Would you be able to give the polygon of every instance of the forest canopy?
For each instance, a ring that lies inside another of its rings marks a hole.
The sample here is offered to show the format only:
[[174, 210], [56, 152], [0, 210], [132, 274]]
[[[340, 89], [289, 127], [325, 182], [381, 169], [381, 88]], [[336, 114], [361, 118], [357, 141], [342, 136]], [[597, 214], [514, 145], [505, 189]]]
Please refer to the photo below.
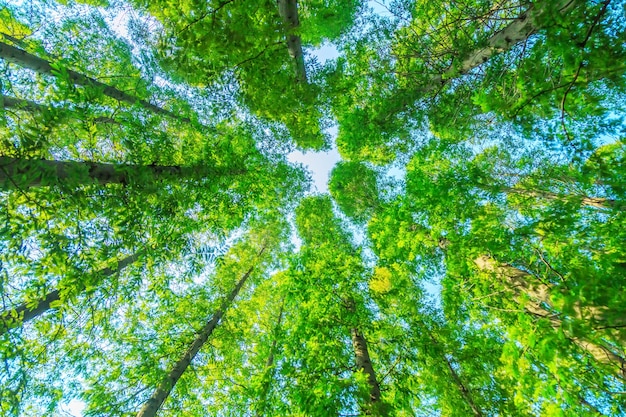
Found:
[[[0, 416], [474, 416], [626, 416], [626, 0], [258, 0], [0, 0]], [[296, 150], [321, 156], [332, 148], [342, 157], [329, 174], [328, 193], [313, 190], [310, 169], [289, 157]]]

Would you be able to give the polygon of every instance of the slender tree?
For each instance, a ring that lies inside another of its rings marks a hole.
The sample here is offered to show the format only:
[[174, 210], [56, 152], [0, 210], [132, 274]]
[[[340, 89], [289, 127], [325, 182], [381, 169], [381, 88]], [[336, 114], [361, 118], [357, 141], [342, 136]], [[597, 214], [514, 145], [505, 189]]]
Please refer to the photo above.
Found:
[[[370, 389], [369, 396], [369, 404], [368, 408], [375, 406], [381, 401], [380, 385], [376, 376], [369, 353], [366, 340], [363, 334], [356, 328], [350, 329], [355, 358], [355, 362], [357, 369], [366, 375], [368, 384]], [[367, 413], [370, 414], [371, 410]]]
[[[182, 375], [187, 369], [197, 354], [206, 342], [220, 322], [225, 313], [239, 293], [241, 289], [255, 269], [252, 265], [239, 280], [227, 297], [223, 301], [212, 317], [198, 333], [196, 337], [185, 352], [173, 365], [151, 396], [144, 404], [137, 414], [137, 417], [154, 417], [164, 402], [171, 392]], [[260, 257], [266, 249], [263, 247], [258, 255]]]
[[[185, 122], [190, 122], [189, 118], [181, 116], [170, 111], [157, 106], [145, 100], [133, 96], [114, 87], [105, 84], [95, 79], [69, 69], [65, 69], [70, 82], [77, 85], [94, 88], [100, 90], [105, 95], [121, 102], [131, 105], [139, 104], [144, 108], [157, 114], [166, 116], [181, 120]], [[0, 57], [9, 62], [16, 64], [34, 71], [40, 74], [51, 75], [59, 75], [59, 68], [55, 64], [11, 45], [0, 42]]]
[[[7, 311], [0, 312], [0, 336], [7, 331], [31, 320], [58, 306], [59, 302], [63, 302], [60, 290], [56, 289], [49, 292], [42, 298], [33, 302], [25, 302]], [[106, 267], [96, 272], [92, 277], [79, 281], [80, 283], [78, 287], [71, 289], [71, 294], [78, 294], [84, 291], [88, 285], [96, 284], [102, 278], [114, 275], [119, 273], [128, 266], [136, 262], [144, 255], [141, 251], [117, 261], [117, 267]]]
[[[0, 99], [0, 103], [7, 109], [24, 110], [33, 113], [44, 113], [52, 110], [67, 114], [76, 118], [80, 119], [81, 116], [69, 110], [50, 107], [32, 101], [3, 95]], [[93, 122], [106, 124], [119, 125], [120, 122], [111, 117], [103, 116], [98, 116], [93, 118]]]
[[300, 82], [306, 82], [307, 80], [301, 37], [294, 33], [300, 26], [298, 14], [298, 6], [296, 0], [278, 0], [277, 2], [279, 13], [283, 20], [289, 32], [287, 36], [287, 45], [291, 58], [294, 59], [296, 68], [296, 79]]
[[275, 373], [275, 361], [278, 348], [279, 332], [283, 321], [285, 302], [285, 298], [283, 298], [281, 302], [275, 327], [273, 333], [274, 333], [269, 352], [263, 371], [263, 378], [259, 400], [260, 405], [256, 409], [256, 416], [261, 417], [264, 415], [264, 411], [267, 407], [268, 396]]
[[547, 2], [536, 5], [532, 4], [516, 17], [512, 18], [512, 22], [495, 33], [484, 42], [486, 46], [481, 46], [464, 54], [465, 56], [458, 65], [453, 59], [450, 69], [440, 75], [434, 75], [427, 84], [426, 89], [432, 90], [454, 78], [468, 73], [490, 59], [496, 54], [505, 53], [538, 32], [543, 28], [540, 21], [543, 15], [549, 14], [566, 17], [569, 12], [585, 2], [578, 0], [562, 0], [557, 2]]
[[[485, 416], [483, 412], [476, 404], [470, 391], [459, 375], [445, 351], [441, 351], [441, 359], [445, 364], [450, 374], [452, 380], [461, 395], [471, 409], [475, 417], [480, 417]], [[440, 350], [440, 344], [433, 334], [429, 329], [425, 328], [424, 331], [427, 332], [429, 338], [432, 342], [434, 349]]]

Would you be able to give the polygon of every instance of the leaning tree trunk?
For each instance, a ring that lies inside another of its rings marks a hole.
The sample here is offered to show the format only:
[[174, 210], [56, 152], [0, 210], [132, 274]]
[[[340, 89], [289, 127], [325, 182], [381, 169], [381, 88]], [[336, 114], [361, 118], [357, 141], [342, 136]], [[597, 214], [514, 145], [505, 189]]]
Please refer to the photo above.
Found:
[[300, 82], [304, 83], [307, 81], [306, 70], [304, 62], [304, 56], [302, 46], [301, 37], [292, 32], [300, 26], [298, 14], [297, 0], [277, 0], [277, 2], [279, 13], [288, 31], [287, 38], [287, 44], [290, 57], [295, 60], [296, 68], [296, 79]]
[[[532, 198], [536, 198], [554, 201], [579, 201], [581, 205], [603, 209], [612, 209], [621, 208], [618, 202], [612, 199], [605, 198], [573, 195], [561, 195], [553, 192], [540, 190], [532, 190], [521, 188], [505, 187], [501, 187], [497, 190], [509, 194], [516, 194]], [[480, 188], [488, 188], [482, 186]]]
[[[14, 308], [0, 312], [0, 335], [29, 321], [52, 309], [51, 304], [61, 299], [59, 290], [56, 289], [51, 291], [33, 305], [33, 303], [23, 303]], [[139, 252], [118, 261], [117, 267], [113, 268], [108, 267], [100, 270], [94, 275], [95, 281], [103, 277], [111, 276], [118, 273], [125, 268], [138, 260], [143, 253]], [[84, 280], [74, 291], [81, 292], [85, 290], [87, 286]]]
[[[182, 117], [179, 115], [152, 104], [146, 100], [140, 99], [116, 88], [100, 82], [95, 79], [68, 69], [67, 74], [71, 83], [82, 86], [95, 88], [101, 90], [103, 94], [116, 100], [132, 105], [139, 104], [144, 108], [157, 114], [168, 116], [172, 118], [186, 122], [190, 122], [189, 118]], [[52, 63], [44, 59], [8, 44], [0, 42], [0, 57], [6, 61], [13, 63], [32, 70], [40, 74], [56, 76]]]
[[404, 111], [416, 98], [431, 93], [435, 93], [452, 80], [467, 74], [486, 62], [493, 56], [509, 51], [517, 45], [528, 39], [534, 34], [546, 28], [537, 23], [537, 19], [550, 7], [558, 12], [561, 16], [565, 16], [573, 9], [584, 3], [584, 0], [559, 0], [554, 6], [544, 5], [539, 8], [532, 5], [507, 26], [493, 35], [485, 41], [485, 45], [477, 46], [477, 48], [466, 53], [460, 62], [454, 61], [449, 69], [443, 73], [424, 78], [418, 86], [396, 92], [394, 98], [387, 103], [390, 110], [386, 114]]
[[[493, 273], [505, 282], [508, 288], [513, 292], [515, 300], [519, 302], [526, 296], [530, 299], [524, 306], [525, 310], [532, 314], [549, 320], [551, 325], [555, 329], [561, 329], [565, 331], [561, 318], [548, 309], [552, 305], [550, 297], [551, 289], [547, 284], [534, 281], [529, 273], [508, 264], [499, 263], [489, 256], [483, 255], [474, 261], [480, 270]], [[626, 359], [607, 346], [577, 336], [567, 335], [570, 340], [600, 363], [604, 364], [613, 369], [615, 375], [621, 378], [626, 378]], [[596, 307], [582, 307], [578, 305], [573, 305], [574, 318], [581, 320], [590, 320], [596, 322], [602, 322], [604, 315], [603, 309]]]
[[285, 300], [283, 297], [276, 325], [274, 331], [274, 335], [269, 355], [264, 368], [263, 379], [263, 383], [261, 389], [260, 402], [259, 400], [260, 405], [255, 414], [257, 417], [261, 417], [264, 415], [267, 399], [274, 373], [274, 368], [275, 356], [278, 345], [278, 333], [283, 319]]
[[374, 409], [379, 402], [380, 404], [381, 398], [380, 386], [375, 373], [370, 357], [368, 349], [367, 342], [365, 338], [358, 328], [351, 328], [351, 335], [356, 367], [366, 375], [368, 384], [370, 388], [369, 397], [369, 407]]
[[508, 51], [518, 44], [526, 40], [532, 35], [543, 28], [537, 24], [537, 19], [550, 7], [563, 16], [577, 6], [585, 2], [581, 0], [561, 0], [552, 5], [545, 5], [539, 9], [532, 5], [523, 13], [509, 25], [493, 35], [486, 41], [486, 45], [468, 53], [459, 65], [453, 65], [446, 73], [432, 77], [428, 85], [427, 89], [432, 90], [443, 84], [448, 80], [468, 73], [487, 61], [493, 56]]
[[[75, 111], [50, 107], [28, 100], [2, 95], [0, 95], [0, 108], [22, 110], [32, 113], [44, 113], [51, 110], [55, 111], [59, 111], [80, 120], [80, 116]], [[94, 122], [98, 123], [119, 125], [120, 123], [111, 117], [101, 116], [90, 118]]]
[[[178, 381], [219, 323], [221, 319], [236, 297], [254, 269], [254, 267], [250, 267], [227, 297], [222, 301], [221, 305], [211, 318], [200, 331], [187, 350], [175, 363], [148, 400], [144, 404], [138, 413], [136, 417], [154, 417], [175, 386]], [[267, 248], [263, 247], [258, 255], [260, 257]]]
[[152, 180], [171, 178], [188, 179], [199, 179], [214, 176], [241, 174], [241, 171], [231, 170], [220, 170], [204, 167], [165, 166], [149, 165], [114, 164], [83, 161], [62, 161], [39, 159], [26, 159], [6, 157], [0, 157], [0, 190], [23, 189], [52, 185], [70, 182], [72, 185], [111, 184], [131, 185], [145, 183], [147, 177]]
[[[366, 415], [379, 415], [382, 408], [380, 385], [376, 376], [370, 356], [366, 339], [361, 331], [356, 326], [351, 329], [351, 337], [356, 367], [357, 371], [361, 371], [366, 376], [369, 389], [369, 393], [366, 406], [364, 407]], [[344, 307], [353, 315], [356, 310], [356, 305], [354, 299], [350, 297], [345, 302]]]

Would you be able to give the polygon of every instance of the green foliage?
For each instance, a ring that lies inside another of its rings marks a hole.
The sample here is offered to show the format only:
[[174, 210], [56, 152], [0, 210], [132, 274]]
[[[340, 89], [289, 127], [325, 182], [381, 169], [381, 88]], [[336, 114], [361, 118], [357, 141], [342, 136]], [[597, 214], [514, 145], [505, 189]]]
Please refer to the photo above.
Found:
[[[626, 157], [624, 111], [626, 18], [620, 1], [404, 1], [379, 3], [375, 11], [360, 1], [297, 1], [297, 16], [284, 15], [294, 2], [214, 0], [60, 1], [35, 0], [0, 6], [1, 73], [0, 178], [0, 414], [4, 416], [65, 415], [69, 402], [76, 399], [88, 416], [135, 416], [159, 385], [168, 392], [158, 416], [289, 416], [356, 415], [387, 416], [624, 416], [626, 316]], [[334, 124], [341, 160], [331, 172], [328, 195], [305, 195], [311, 182], [302, 168], [286, 159], [292, 149], [329, 149]], [[193, 348], [199, 349], [176, 383], [163, 379]], [[321, 64], [313, 57], [315, 46], [334, 45], [341, 56]]]
[[354, 162], [340, 162], [332, 169], [329, 185], [329, 191], [333, 198], [337, 203], [342, 211], [350, 218], [358, 222], [365, 222], [370, 216], [372, 211], [376, 209], [379, 204], [378, 189], [376, 181], [376, 173], [362, 163]]

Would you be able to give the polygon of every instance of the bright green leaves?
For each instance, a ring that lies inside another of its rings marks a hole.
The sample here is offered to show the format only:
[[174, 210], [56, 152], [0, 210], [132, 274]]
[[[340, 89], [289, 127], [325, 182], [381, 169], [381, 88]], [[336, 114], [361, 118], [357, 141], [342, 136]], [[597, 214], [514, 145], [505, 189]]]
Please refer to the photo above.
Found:
[[304, 43], [319, 47], [321, 43], [332, 41], [348, 31], [352, 26], [361, 6], [359, 1], [353, 0], [344, 1], [330, 0], [306, 0], [298, 2], [299, 15], [301, 27], [299, 29]]
[[[285, 5], [272, 2], [252, 3], [230, 1], [222, 2], [215, 1], [199, 4], [189, 2], [173, 5], [166, 1], [150, 2], [149, 11], [164, 24], [165, 32], [159, 43], [161, 64], [179, 79], [198, 85], [207, 86], [223, 84], [229, 86], [235, 79], [241, 91], [234, 98], [240, 99], [254, 114], [270, 121], [284, 124], [299, 148], [319, 150], [328, 148], [328, 140], [322, 130], [325, 125], [323, 110], [324, 105], [319, 88], [314, 82], [315, 74], [306, 75], [310, 82], [303, 80], [299, 72], [311, 70], [301, 68], [303, 57], [292, 57], [295, 51], [288, 50], [287, 38], [292, 35], [301, 37], [303, 42], [316, 44], [337, 37], [351, 25], [357, 8], [357, 2], [306, 2], [300, 5], [300, 17], [301, 27], [290, 28], [279, 13], [279, 8]], [[182, 13], [171, 13], [170, 6], [180, 9]]]
[[333, 169], [329, 184], [329, 190], [333, 198], [345, 214], [356, 222], [362, 222], [366, 221], [374, 210], [378, 207], [379, 203], [378, 189], [376, 179], [376, 173], [364, 164], [356, 162], [339, 162]]
[[11, 10], [11, 9], [4, 7], [0, 12], [0, 34], [9, 36], [16, 39], [22, 39], [30, 35], [32, 32], [30, 28], [16, 19], [15, 18]]
[[[621, 2], [537, 1], [392, 2], [378, 17], [357, 1], [137, 1], [151, 16], [114, 5], [107, 10], [46, 2], [30, 8], [14, 5], [0, 13], [0, 31], [14, 38], [3, 41], [45, 60], [51, 69], [36, 73], [13, 62], [3, 66], [3, 125], [0, 131], [1, 178], [5, 186], [0, 195], [0, 290], [12, 328], [0, 339], [0, 356], [6, 365], [0, 379], [0, 414], [51, 414], [76, 395], [93, 415], [132, 415], [198, 333], [245, 272], [255, 265], [249, 281], [171, 394], [162, 415], [239, 415], [246, 410], [259, 415], [431, 415], [575, 416], [624, 414], [622, 374], [625, 308], [626, 235], [623, 125], [624, 21]], [[329, 195], [303, 199], [307, 176], [284, 158], [292, 148], [325, 149], [332, 116], [338, 122], [337, 146], [344, 160], [332, 171]], [[332, 41], [342, 56], [321, 66], [310, 56], [311, 48]], [[393, 160], [407, 174], [389, 194], [382, 173]], [[286, 219], [294, 219], [302, 246], [295, 252]], [[25, 316], [53, 292], [45, 311], [29, 321]], [[82, 73], [100, 82], [76, 83]], [[339, 209], [353, 222], [346, 224], [334, 214]], [[283, 13], [297, 5], [298, 17]], [[137, 259], [121, 268], [127, 256]], [[127, 41], [123, 26], [130, 19]]]

